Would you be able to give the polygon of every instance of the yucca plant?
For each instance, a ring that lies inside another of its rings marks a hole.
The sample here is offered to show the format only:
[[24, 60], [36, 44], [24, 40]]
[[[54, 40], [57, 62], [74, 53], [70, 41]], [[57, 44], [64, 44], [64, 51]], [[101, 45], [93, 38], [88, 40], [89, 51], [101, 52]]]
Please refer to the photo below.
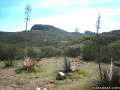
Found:
[[10, 67], [14, 65], [13, 62], [13, 60], [4, 60], [4, 65], [5, 63], [4, 68]]
[[35, 64], [31, 58], [29, 57], [27, 58], [25, 58], [23, 65], [23, 69], [28, 72], [30, 72], [34, 70]]
[[67, 57], [64, 57], [64, 73], [68, 74], [69, 73], [71, 72], [70, 64], [70, 60], [67, 59]]
[[[107, 68], [102, 68], [102, 72], [103, 73], [99, 74], [98, 78], [94, 81], [93, 88], [94, 86], [93, 90], [95, 90], [95, 87], [111, 87], [109, 88], [115, 87], [119, 87], [120, 85], [120, 72], [118, 68], [113, 68], [112, 76], [110, 79], [110, 73], [109, 73]], [[102, 89], [97, 89], [100, 90]], [[104, 90], [106, 90], [105, 88]], [[100, 77], [100, 75], [101, 75], [101, 76]], [[108, 90], [108, 89], [107, 88], [107, 90]]]

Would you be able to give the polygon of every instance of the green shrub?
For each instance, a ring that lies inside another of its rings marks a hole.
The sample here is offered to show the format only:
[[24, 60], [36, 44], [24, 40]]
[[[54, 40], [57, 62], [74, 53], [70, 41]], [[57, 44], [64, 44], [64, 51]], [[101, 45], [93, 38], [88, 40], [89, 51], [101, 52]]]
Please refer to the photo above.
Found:
[[15, 59], [18, 60], [23, 59], [25, 56], [25, 49], [21, 48], [17, 48], [16, 51]]
[[109, 52], [113, 59], [116, 60], [120, 60], [120, 40], [116, 41], [112, 43], [111, 42], [108, 46]]
[[83, 60], [89, 61], [94, 60], [95, 60], [96, 56], [96, 48], [94, 44], [85, 44], [87, 45], [83, 45], [81, 52]]
[[0, 49], [0, 60], [4, 61], [5, 67], [8, 67], [13, 66], [13, 61], [15, 60], [16, 52], [16, 48], [15, 47], [11, 45], [10, 46], [4, 45], [6, 46], [1, 46]]
[[4, 60], [4, 68], [10, 67], [14, 65], [13, 62], [13, 60]]
[[79, 69], [79, 70], [74, 72], [67, 75], [67, 79], [73, 80], [77, 80], [85, 77], [89, 75], [88, 71], [84, 69]]
[[61, 56], [63, 53], [64, 52], [60, 49], [53, 47], [43, 47], [45, 48], [41, 48], [41, 56], [42, 58], [47, 57], [52, 57]]
[[78, 70], [78, 74], [84, 77], [85, 77], [89, 74], [87, 70], [83, 69], [79, 69], [81, 70]]
[[75, 57], [80, 56], [80, 51], [81, 53], [80, 48], [80, 46], [72, 46], [65, 49], [65, 55], [69, 57]]

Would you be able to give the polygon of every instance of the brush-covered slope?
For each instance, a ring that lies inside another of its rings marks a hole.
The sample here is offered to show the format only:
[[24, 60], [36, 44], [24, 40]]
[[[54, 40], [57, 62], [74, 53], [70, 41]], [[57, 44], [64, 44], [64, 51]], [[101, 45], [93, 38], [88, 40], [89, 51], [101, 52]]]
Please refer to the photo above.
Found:
[[59, 43], [62, 41], [67, 41], [80, 37], [80, 34], [78, 34], [67, 32], [65, 31], [50, 25], [47, 25], [37, 24], [33, 26], [32, 26], [31, 30], [30, 30], [26, 32], [27, 31], [19, 32], [0, 32], [0, 43], [5, 44], [14, 44], [20, 46], [24, 45], [25, 44], [25, 40], [29, 41], [28, 42], [28, 45], [33, 46], [38, 46], [51, 45]]

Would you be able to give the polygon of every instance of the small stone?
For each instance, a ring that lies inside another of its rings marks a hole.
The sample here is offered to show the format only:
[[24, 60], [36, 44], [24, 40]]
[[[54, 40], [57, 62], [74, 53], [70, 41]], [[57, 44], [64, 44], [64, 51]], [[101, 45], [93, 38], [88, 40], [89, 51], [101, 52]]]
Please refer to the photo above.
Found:
[[41, 90], [41, 88], [37, 87], [36, 90]]
[[50, 80], [49, 82], [50, 84], [54, 84], [56, 82], [54, 80]]
[[49, 90], [46, 88], [42, 89], [45, 90]]

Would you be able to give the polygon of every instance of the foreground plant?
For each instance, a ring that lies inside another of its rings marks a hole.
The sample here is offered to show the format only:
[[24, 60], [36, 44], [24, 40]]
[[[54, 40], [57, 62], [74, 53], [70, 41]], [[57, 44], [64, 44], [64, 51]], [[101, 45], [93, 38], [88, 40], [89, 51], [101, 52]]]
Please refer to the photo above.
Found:
[[[120, 73], [119, 68], [113, 68], [112, 77], [110, 77], [110, 72], [109, 74], [108, 69], [104, 68], [102, 68], [102, 72], [103, 73], [99, 74], [98, 78], [94, 81], [93, 86], [92, 90], [93, 89], [94, 90], [99, 87], [100, 88], [96, 90], [101, 90], [101, 88], [110, 88], [110, 89], [115, 87], [119, 87], [120, 85]], [[103, 90], [107, 90], [109, 89], [105, 89]], [[101, 75], [101, 76], [100, 77], [100, 75]]]
[[67, 74], [71, 72], [70, 60], [67, 59], [67, 57], [64, 57], [64, 68], [63, 72]]
[[23, 63], [23, 66], [22, 67], [18, 67], [15, 71], [16, 73], [20, 73], [24, 71], [26, 72], [30, 72], [35, 71], [35, 62], [33, 62], [33, 61], [29, 56], [27, 59], [26, 57]]
[[67, 58], [68, 57], [64, 57], [64, 63], [63, 70], [58, 72], [56, 76], [56, 80], [64, 80], [71, 71], [70, 62]]

